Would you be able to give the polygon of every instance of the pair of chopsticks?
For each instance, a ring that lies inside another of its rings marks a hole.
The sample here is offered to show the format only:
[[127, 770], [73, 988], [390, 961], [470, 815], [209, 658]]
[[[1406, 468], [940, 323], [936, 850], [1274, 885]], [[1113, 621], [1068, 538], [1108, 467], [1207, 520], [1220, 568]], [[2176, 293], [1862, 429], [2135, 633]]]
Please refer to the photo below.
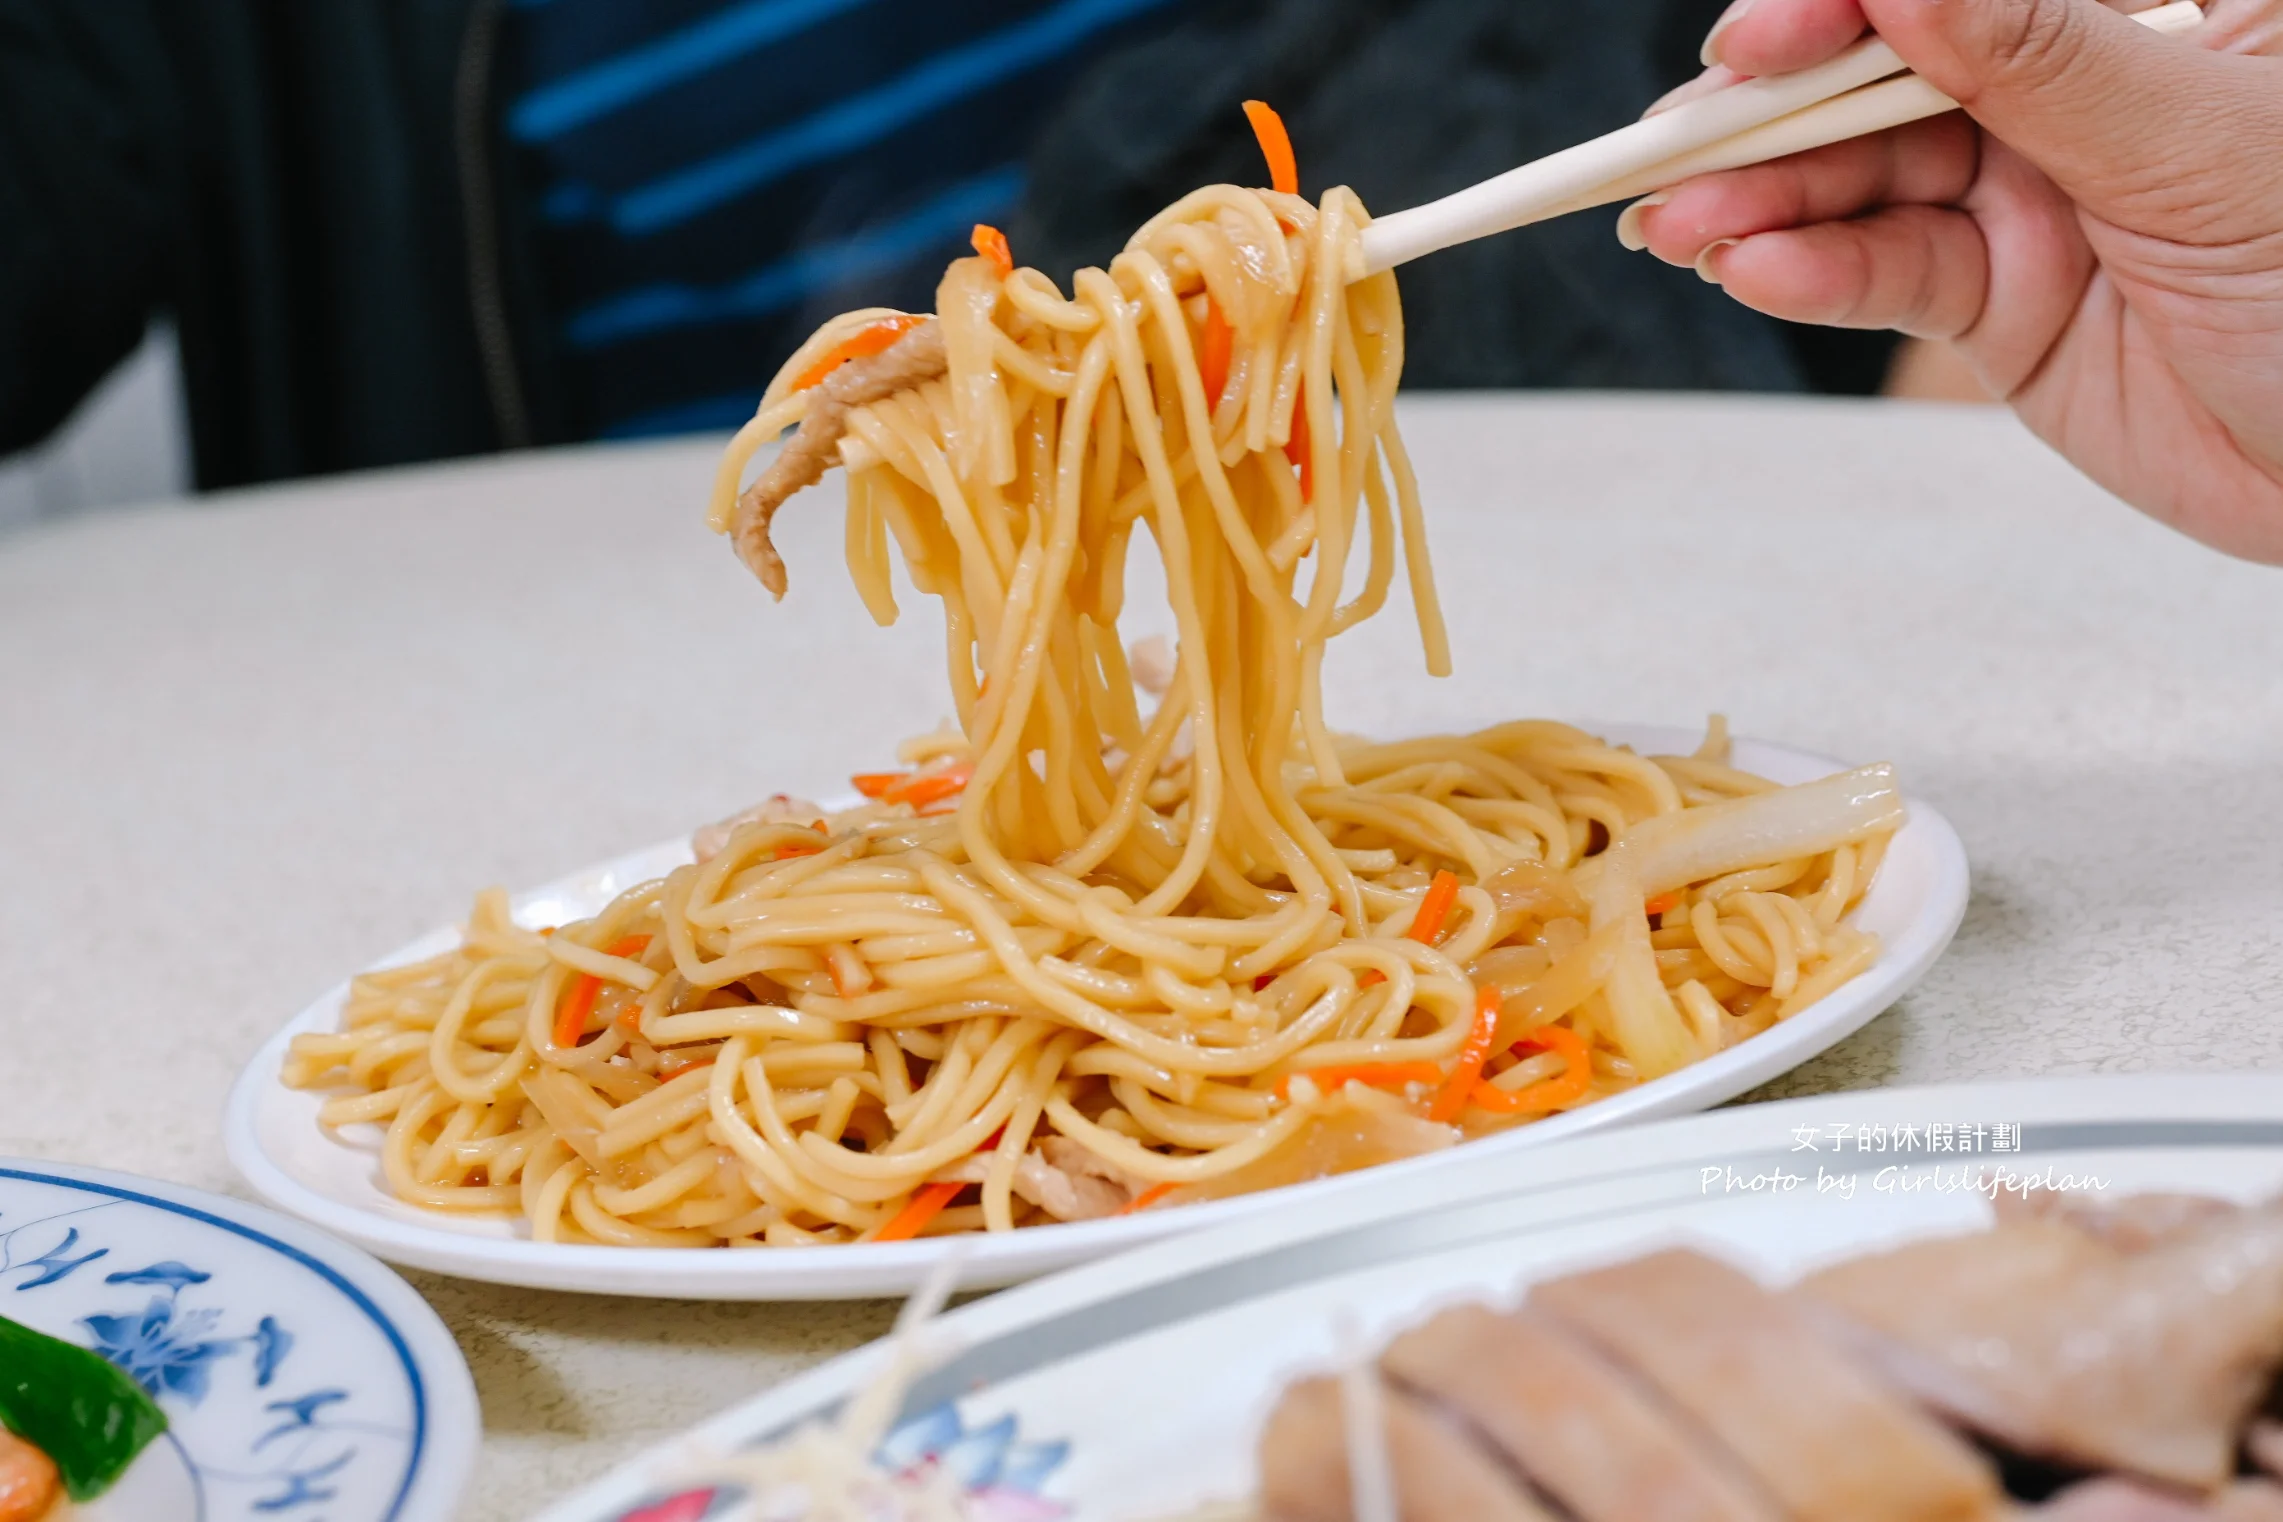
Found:
[[[1362, 232], [1366, 272], [1382, 271], [1443, 248], [1577, 210], [1647, 195], [1701, 174], [1759, 163], [1954, 110], [1959, 104], [1910, 71], [1885, 41], [1869, 36], [1828, 62], [1796, 73], [1753, 79], [1693, 100], [1596, 139], [1548, 156], [1436, 201], [1377, 219]], [[2164, 34], [2183, 33], [2203, 20], [2197, 0], [2182, 0], [2140, 11], [2131, 18]]]

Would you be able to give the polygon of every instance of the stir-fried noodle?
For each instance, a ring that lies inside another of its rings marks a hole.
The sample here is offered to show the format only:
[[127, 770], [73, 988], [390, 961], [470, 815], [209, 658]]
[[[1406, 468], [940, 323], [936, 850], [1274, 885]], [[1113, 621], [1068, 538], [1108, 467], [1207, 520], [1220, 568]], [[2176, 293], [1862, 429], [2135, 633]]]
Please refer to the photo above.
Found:
[[[1079, 271], [1071, 294], [987, 251], [950, 265], [933, 320], [862, 311], [829, 323], [786, 364], [725, 459], [714, 517], [764, 579], [783, 584], [767, 523], [779, 500], [831, 463], [845, 470], [848, 569], [877, 619], [892, 620], [891, 540], [917, 590], [942, 602], [958, 728], [911, 746], [905, 774], [857, 779], [875, 798], [835, 814], [781, 798], [699, 841], [701, 858], [550, 934], [513, 924], [500, 894], [483, 896], [456, 951], [356, 980], [338, 1031], [297, 1038], [285, 1081], [330, 1089], [326, 1124], [381, 1123], [388, 1188], [436, 1210], [513, 1212], [541, 1239], [629, 1244], [838, 1243], [1081, 1219], [1258, 1188], [1407, 1155], [1595, 1101], [1731, 1046], [1826, 995], [1874, 960], [1875, 940], [1847, 924], [1903, 811], [1886, 767], [1784, 789], [1732, 768], [1718, 723], [1696, 755], [1646, 758], [1553, 722], [1377, 744], [1333, 732], [1320, 693], [1326, 642], [1380, 610], [1401, 566], [1433, 672], [1448, 666], [1414, 477], [1394, 423], [1404, 332], [1392, 275], [1360, 276], [1358, 199], [1210, 186], [1145, 225], [1107, 270]], [[1178, 640], [1151, 707], [1117, 631], [1135, 530], [1155, 541]], [[741, 492], [757, 449], [801, 423], [772, 473]]]

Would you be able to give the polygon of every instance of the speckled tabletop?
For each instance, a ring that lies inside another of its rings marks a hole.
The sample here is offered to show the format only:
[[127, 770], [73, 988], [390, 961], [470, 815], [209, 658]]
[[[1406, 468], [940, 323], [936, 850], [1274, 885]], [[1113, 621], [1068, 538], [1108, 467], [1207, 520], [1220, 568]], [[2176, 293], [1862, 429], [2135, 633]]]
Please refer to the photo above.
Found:
[[[217, 1117], [230, 1079], [267, 1034], [342, 973], [460, 912], [477, 886], [529, 884], [726, 813], [771, 790], [826, 790], [944, 712], [940, 626], [908, 595], [903, 625], [874, 630], [844, 582], [834, 501], [808, 499], [781, 519], [795, 589], [773, 606], [699, 521], [714, 448], [700, 442], [563, 452], [354, 478], [112, 514], [0, 541], [0, 858], [8, 893], [0, 925], [0, 1148], [243, 1192], [224, 1160]], [[2144, 521], [2083, 482], [1999, 411], [1872, 403], [1418, 396], [1405, 404], [1460, 670], [1429, 683], [1403, 608], [1341, 641], [1327, 675], [1335, 723], [1383, 732], [1528, 714], [1691, 723], [1718, 707], [1740, 730], [1851, 760], [1889, 759], [1960, 828], [1975, 867], [1974, 903], [1951, 953], [1904, 1003], [1772, 1092], [2049, 1072], [2278, 1066], [2283, 1054], [2283, 573], [2230, 562]], [[414, 1275], [466, 1350], [485, 1407], [486, 1450], [464, 1517], [517, 1519], [647, 1444], [887, 1327], [887, 1305], [696, 1305], [548, 1294]]]

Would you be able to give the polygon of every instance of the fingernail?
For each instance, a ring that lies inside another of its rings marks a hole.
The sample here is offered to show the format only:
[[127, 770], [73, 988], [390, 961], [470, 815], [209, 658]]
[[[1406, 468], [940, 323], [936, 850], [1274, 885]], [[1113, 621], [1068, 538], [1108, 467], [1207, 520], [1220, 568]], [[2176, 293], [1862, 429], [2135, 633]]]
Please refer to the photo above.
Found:
[[1706, 283], [1717, 285], [1723, 284], [1714, 263], [1714, 255], [1734, 246], [1742, 240], [1730, 238], [1715, 241], [1702, 250], [1695, 261], [1695, 270]]
[[1641, 229], [1642, 214], [1648, 209], [1666, 204], [1671, 198], [1671, 191], [1659, 191], [1635, 201], [1626, 207], [1619, 216], [1616, 228], [1617, 237], [1622, 246], [1631, 251], [1643, 251], [1647, 246], [1647, 240]]
[[1704, 76], [1700, 75], [1666, 92], [1655, 100], [1641, 115], [1643, 120], [1656, 116], [1691, 97], [1692, 93], [1697, 91]]
[[1708, 68], [1719, 62], [1718, 43], [1723, 34], [1746, 14], [1755, 0], [1734, 0], [1715, 23], [1705, 38], [1700, 54], [1701, 63]]
[[1722, 65], [1717, 65], [1662, 95], [1641, 114], [1644, 120], [1663, 113], [1683, 104], [1719, 91], [1742, 81], [1745, 77]]

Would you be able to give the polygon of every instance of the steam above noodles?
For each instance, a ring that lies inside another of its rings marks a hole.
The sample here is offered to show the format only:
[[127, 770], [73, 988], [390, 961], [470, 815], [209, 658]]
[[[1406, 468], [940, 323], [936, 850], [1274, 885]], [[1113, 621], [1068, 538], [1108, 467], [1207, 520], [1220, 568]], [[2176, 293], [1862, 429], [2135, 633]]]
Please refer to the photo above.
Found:
[[[1644, 758], [1553, 722], [1378, 744], [1327, 724], [1321, 670], [1328, 641], [1382, 610], [1401, 568], [1432, 673], [1449, 669], [1415, 479], [1394, 422], [1404, 334], [1393, 276], [1361, 276], [1358, 199], [1214, 185], [1182, 199], [1064, 293], [986, 239], [945, 273], [933, 319], [864, 311], [830, 322], [785, 365], [725, 457], [712, 515], [761, 578], [783, 588], [771, 517], [832, 464], [845, 474], [847, 568], [878, 621], [896, 618], [890, 554], [943, 610], [957, 731], [913, 743], [904, 773], [858, 779], [872, 800], [834, 813], [780, 798], [702, 839], [705, 856], [550, 934], [519, 926], [487, 895], [455, 952], [357, 980], [338, 1031], [298, 1038], [285, 1081], [332, 1090], [325, 1121], [385, 1125], [384, 1174], [396, 1195], [434, 1209], [514, 1212], [541, 1239], [660, 1245], [841, 1243], [1075, 1220], [1248, 1190], [1408, 1155], [1589, 1103], [1727, 1048], [1801, 1009], [1870, 965], [1876, 942], [1847, 923], [1903, 810], [1886, 767], [1788, 789], [1733, 769], [1718, 726], [1695, 756]], [[1155, 544], [1178, 641], [1161, 700], [1138, 689], [1118, 627], [1135, 533]], [[759, 448], [793, 425], [801, 430], [749, 486]]]

